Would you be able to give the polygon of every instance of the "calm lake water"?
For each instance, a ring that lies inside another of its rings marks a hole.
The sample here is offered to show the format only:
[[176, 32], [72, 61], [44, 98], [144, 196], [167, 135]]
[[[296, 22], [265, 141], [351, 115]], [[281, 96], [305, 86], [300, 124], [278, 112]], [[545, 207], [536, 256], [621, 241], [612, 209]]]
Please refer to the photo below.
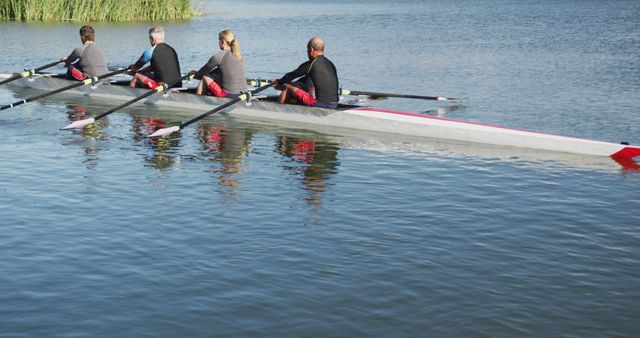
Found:
[[[101, 112], [118, 103], [61, 95], [1, 112], [0, 118], [0, 337], [100, 336], [139, 337], [284, 336], [300, 337], [537, 336], [591, 337], [634, 336], [640, 332], [640, 171], [624, 170], [613, 160], [362, 133], [219, 117], [210, 117], [159, 143], [143, 137], [161, 126], [176, 124], [199, 112], [161, 110], [139, 105], [114, 114], [82, 133], [57, 130], [76, 118]], [[250, 77], [276, 78], [305, 60], [305, 43], [313, 34], [326, 37], [328, 57], [336, 63], [344, 89], [469, 97], [457, 103], [392, 99], [368, 102], [374, 106], [609, 141], [640, 144], [640, 3], [636, 1], [453, 1], [320, 1], [310, 5], [294, 1], [219, 1], [202, 4], [209, 15], [188, 22], [166, 23], [168, 42], [178, 50], [183, 71], [199, 68], [216, 50], [216, 32], [226, 28], [236, 30]], [[79, 44], [77, 24], [27, 24], [0, 22], [0, 71], [14, 72], [64, 56]], [[147, 45], [148, 23], [94, 25], [112, 66], [132, 64]], [[1, 86], [0, 101], [5, 105], [26, 95]]]

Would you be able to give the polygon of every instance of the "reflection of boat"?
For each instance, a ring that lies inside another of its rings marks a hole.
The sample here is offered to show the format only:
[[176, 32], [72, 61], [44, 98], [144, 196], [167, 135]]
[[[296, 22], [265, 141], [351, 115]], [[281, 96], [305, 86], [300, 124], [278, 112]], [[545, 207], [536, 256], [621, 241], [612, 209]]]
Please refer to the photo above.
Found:
[[[255, 99], [251, 102], [233, 105], [225, 113], [231, 116], [284, 121], [299, 123], [404, 135], [409, 136], [452, 140], [475, 143], [544, 150], [584, 155], [609, 156], [618, 159], [630, 160], [640, 155], [640, 147], [550, 134], [448, 119], [419, 114], [363, 107], [342, 105], [338, 110], [305, 107], [296, 105], [279, 105], [268, 99]], [[193, 109], [203, 112], [228, 101], [228, 99], [194, 95], [188, 90], [179, 90], [161, 95], [152, 96], [144, 102], [162, 107], [171, 107], [183, 109]], [[147, 90], [132, 88], [122, 85], [125, 81], [113, 81], [93, 86], [84, 86], [73, 89], [73, 93], [124, 101], [143, 94]], [[51, 90], [68, 85], [70, 81], [50, 76], [43, 75], [11, 82], [14, 86], [18, 86], [43, 90]], [[0, 79], [7, 78], [10, 74], [0, 74]]]

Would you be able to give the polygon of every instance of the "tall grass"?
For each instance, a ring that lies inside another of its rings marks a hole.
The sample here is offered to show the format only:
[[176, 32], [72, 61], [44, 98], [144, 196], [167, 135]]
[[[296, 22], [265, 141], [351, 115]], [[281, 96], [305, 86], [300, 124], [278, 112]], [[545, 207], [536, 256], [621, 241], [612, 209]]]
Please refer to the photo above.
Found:
[[31, 21], [143, 21], [190, 19], [199, 12], [193, 7], [190, 0], [0, 0], [0, 20]]

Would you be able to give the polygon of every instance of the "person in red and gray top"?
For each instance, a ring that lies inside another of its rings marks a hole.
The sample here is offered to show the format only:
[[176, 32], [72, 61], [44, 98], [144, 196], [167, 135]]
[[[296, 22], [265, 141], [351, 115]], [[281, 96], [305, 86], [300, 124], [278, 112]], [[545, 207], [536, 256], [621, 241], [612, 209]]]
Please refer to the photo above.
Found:
[[[165, 43], [165, 32], [163, 28], [159, 26], [152, 26], [149, 31], [149, 39], [151, 47], [144, 51], [142, 55], [134, 65], [131, 65], [131, 71], [133, 78], [130, 83], [130, 87], [142, 86], [150, 89], [154, 89], [162, 83], [172, 84], [172, 87], [181, 87], [181, 79], [179, 60], [177, 54], [173, 48]], [[149, 67], [141, 69], [146, 63], [150, 63]]]
[[[309, 60], [303, 63], [295, 70], [286, 74], [282, 78], [272, 80], [275, 88], [282, 91], [280, 95], [280, 103], [286, 103], [292, 93], [294, 98], [308, 106], [312, 106], [326, 108], [337, 108], [339, 97], [338, 93], [339, 86], [336, 68], [332, 62], [324, 56], [324, 49], [325, 45], [324, 40], [320, 37], [312, 37], [307, 44], [307, 53]], [[302, 77], [302, 79], [292, 84], [291, 81]]]
[[59, 59], [65, 62], [65, 67], [68, 67], [67, 76], [68, 79], [84, 80], [87, 76], [99, 76], [108, 72], [106, 57], [104, 51], [94, 42], [95, 38], [95, 31], [91, 26], [85, 25], [80, 28], [79, 32], [82, 45], [74, 49], [69, 56]]

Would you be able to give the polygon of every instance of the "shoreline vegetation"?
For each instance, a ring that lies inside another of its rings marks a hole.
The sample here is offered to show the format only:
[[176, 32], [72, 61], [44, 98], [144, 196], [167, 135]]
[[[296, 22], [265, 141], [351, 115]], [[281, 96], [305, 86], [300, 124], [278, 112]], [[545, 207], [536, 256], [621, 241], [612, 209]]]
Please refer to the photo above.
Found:
[[194, 7], [191, 0], [130, 0], [126, 1], [118, 0], [1, 0], [0, 5], [0, 21], [36, 22], [66, 21], [91, 22], [113, 22], [136, 21], [177, 20], [185, 20], [202, 14], [200, 10]]

